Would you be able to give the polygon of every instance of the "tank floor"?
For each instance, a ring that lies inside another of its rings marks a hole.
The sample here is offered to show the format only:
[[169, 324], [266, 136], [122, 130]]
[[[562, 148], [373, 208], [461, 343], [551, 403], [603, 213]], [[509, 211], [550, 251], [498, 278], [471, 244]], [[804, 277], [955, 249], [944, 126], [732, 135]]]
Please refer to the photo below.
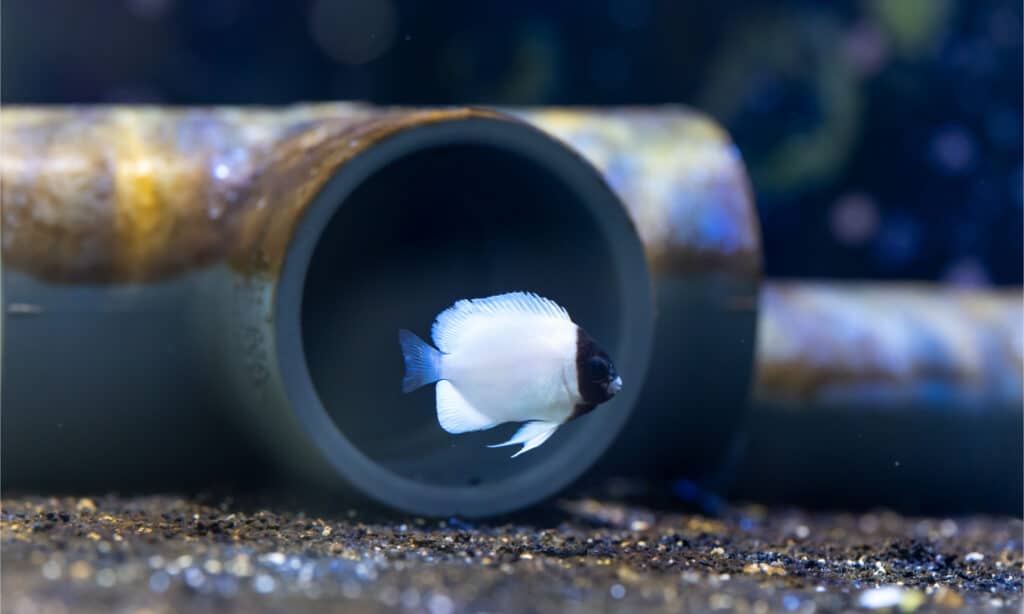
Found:
[[60, 498], [5, 496], [1, 507], [3, 612], [322, 612], [516, 612], [674, 611], [811, 612], [892, 605], [892, 611], [943, 611], [956, 607], [1021, 609], [1023, 522], [1017, 518], [965, 517], [907, 517], [891, 513], [819, 513], [748, 506], [731, 508], [718, 518], [648, 509], [592, 499], [577, 499], [551, 504], [537, 512], [493, 523], [471, 523], [348, 513], [323, 516], [228, 500], [193, 500], [160, 496], [137, 498]]

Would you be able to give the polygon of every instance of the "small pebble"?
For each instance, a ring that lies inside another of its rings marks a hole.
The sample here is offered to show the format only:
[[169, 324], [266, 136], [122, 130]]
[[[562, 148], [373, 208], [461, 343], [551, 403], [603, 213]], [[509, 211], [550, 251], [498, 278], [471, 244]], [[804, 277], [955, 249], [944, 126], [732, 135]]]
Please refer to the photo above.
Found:
[[96, 582], [100, 587], [107, 588], [113, 587], [116, 583], [117, 579], [117, 575], [114, 570], [107, 568], [99, 571], [96, 575]]
[[273, 592], [276, 586], [276, 582], [273, 577], [265, 574], [258, 574], [253, 580], [253, 587], [256, 592], [263, 594], [267, 594]]
[[897, 606], [902, 600], [904, 591], [901, 588], [891, 586], [887, 587], [882, 587], [865, 591], [858, 596], [858, 604], [862, 607], [873, 609], [887, 608]]
[[151, 591], [158, 593], [163, 593], [167, 591], [170, 586], [171, 580], [170, 576], [166, 573], [162, 571], [158, 571], [151, 576], [149, 582], [149, 587]]
[[889, 608], [898, 606], [902, 612], [911, 612], [917, 609], [925, 600], [924, 594], [918, 591], [896, 586], [886, 586], [865, 591], [858, 597], [858, 604], [862, 607], [873, 609]]
[[55, 561], [51, 560], [42, 565], [42, 573], [45, 578], [49, 580], [56, 580], [60, 578], [62, 574], [62, 570], [60, 564]]
[[427, 608], [431, 614], [452, 614], [455, 609], [454, 602], [447, 595], [435, 593], [428, 599]]
[[89, 579], [92, 574], [92, 567], [87, 561], [75, 561], [69, 568], [69, 574], [72, 579], [82, 581]]
[[945, 608], [961, 608], [964, 604], [964, 600], [957, 592], [945, 586], [940, 586], [934, 593], [932, 597], [934, 602], [938, 605]]

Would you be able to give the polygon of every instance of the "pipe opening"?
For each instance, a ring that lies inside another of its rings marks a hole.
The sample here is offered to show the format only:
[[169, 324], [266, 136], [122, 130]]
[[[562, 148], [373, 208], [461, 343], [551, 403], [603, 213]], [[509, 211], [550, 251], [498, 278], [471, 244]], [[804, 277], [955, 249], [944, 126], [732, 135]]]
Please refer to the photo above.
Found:
[[[322, 403], [341, 432], [366, 455], [403, 476], [419, 481], [448, 485], [467, 485], [497, 480], [543, 457], [544, 448], [510, 462], [509, 457], [515, 448], [489, 449], [484, 446], [503, 441], [517, 428], [513, 426], [465, 435], [447, 435], [437, 423], [433, 385], [406, 395], [399, 390], [404, 368], [397, 340], [398, 328], [409, 328], [427, 340], [434, 317], [457, 299], [481, 297], [513, 290], [530, 290], [559, 301], [576, 320], [610, 348], [618, 346], [621, 286], [608, 250], [591, 212], [565, 184], [530, 160], [509, 152], [478, 145], [454, 145], [427, 149], [396, 160], [366, 180], [337, 211], [316, 246], [303, 293], [303, 335], [307, 364]], [[559, 446], [555, 439], [545, 447]]]
[[[322, 452], [339, 473], [369, 495], [406, 509], [428, 513], [488, 514], [517, 508], [555, 492], [590, 466], [620, 430], [642, 384], [650, 342], [650, 286], [641, 245], [618, 200], [590, 167], [557, 142], [534, 130], [502, 119], [417, 128], [376, 146], [343, 169], [320, 194], [298, 228], [282, 275], [279, 306], [280, 359], [292, 402]], [[433, 384], [406, 395], [400, 391], [404, 367], [398, 342], [398, 329], [406, 327], [428, 341], [433, 318], [458, 299], [482, 297], [514, 290], [532, 291], [557, 301], [611, 352], [627, 388], [609, 403], [561, 428], [545, 445], [513, 460], [514, 447], [490, 449], [485, 446], [505, 441], [521, 425], [512, 423], [477, 433], [450, 435], [438, 425]], [[291, 294], [301, 295], [301, 308], [293, 314]], [[293, 332], [301, 337], [301, 346], [288, 339]]]

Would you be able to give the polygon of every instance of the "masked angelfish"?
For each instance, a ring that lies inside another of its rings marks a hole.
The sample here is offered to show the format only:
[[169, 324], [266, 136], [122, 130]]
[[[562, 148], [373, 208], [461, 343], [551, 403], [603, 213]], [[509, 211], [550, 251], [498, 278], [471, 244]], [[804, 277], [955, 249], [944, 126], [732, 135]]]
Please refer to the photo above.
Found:
[[406, 371], [402, 386], [405, 393], [436, 382], [436, 410], [440, 426], [449, 433], [463, 433], [488, 429], [507, 422], [527, 422], [508, 441], [488, 447], [524, 445], [513, 457], [540, 446], [563, 424], [587, 413], [611, 398], [621, 389], [622, 383], [608, 355], [593, 338], [573, 322], [565, 309], [553, 301], [530, 293], [515, 292], [480, 299], [460, 300], [438, 315], [432, 327], [431, 334], [437, 350], [407, 330], [400, 330], [399, 335]]

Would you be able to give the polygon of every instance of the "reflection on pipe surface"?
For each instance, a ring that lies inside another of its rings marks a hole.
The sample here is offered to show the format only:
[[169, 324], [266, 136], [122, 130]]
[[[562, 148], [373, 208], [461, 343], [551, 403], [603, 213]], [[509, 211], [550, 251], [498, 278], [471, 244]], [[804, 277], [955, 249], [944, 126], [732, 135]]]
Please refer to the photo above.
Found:
[[867, 406], [881, 408], [898, 406], [943, 407], [958, 406], [981, 411], [1020, 409], [1024, 396], [1024, 297], [1019, 289], [982, 291], [923, 284], [807, 282], [766, 282], [760, 300], [755, 400], [796, 408], [816, 406]]

